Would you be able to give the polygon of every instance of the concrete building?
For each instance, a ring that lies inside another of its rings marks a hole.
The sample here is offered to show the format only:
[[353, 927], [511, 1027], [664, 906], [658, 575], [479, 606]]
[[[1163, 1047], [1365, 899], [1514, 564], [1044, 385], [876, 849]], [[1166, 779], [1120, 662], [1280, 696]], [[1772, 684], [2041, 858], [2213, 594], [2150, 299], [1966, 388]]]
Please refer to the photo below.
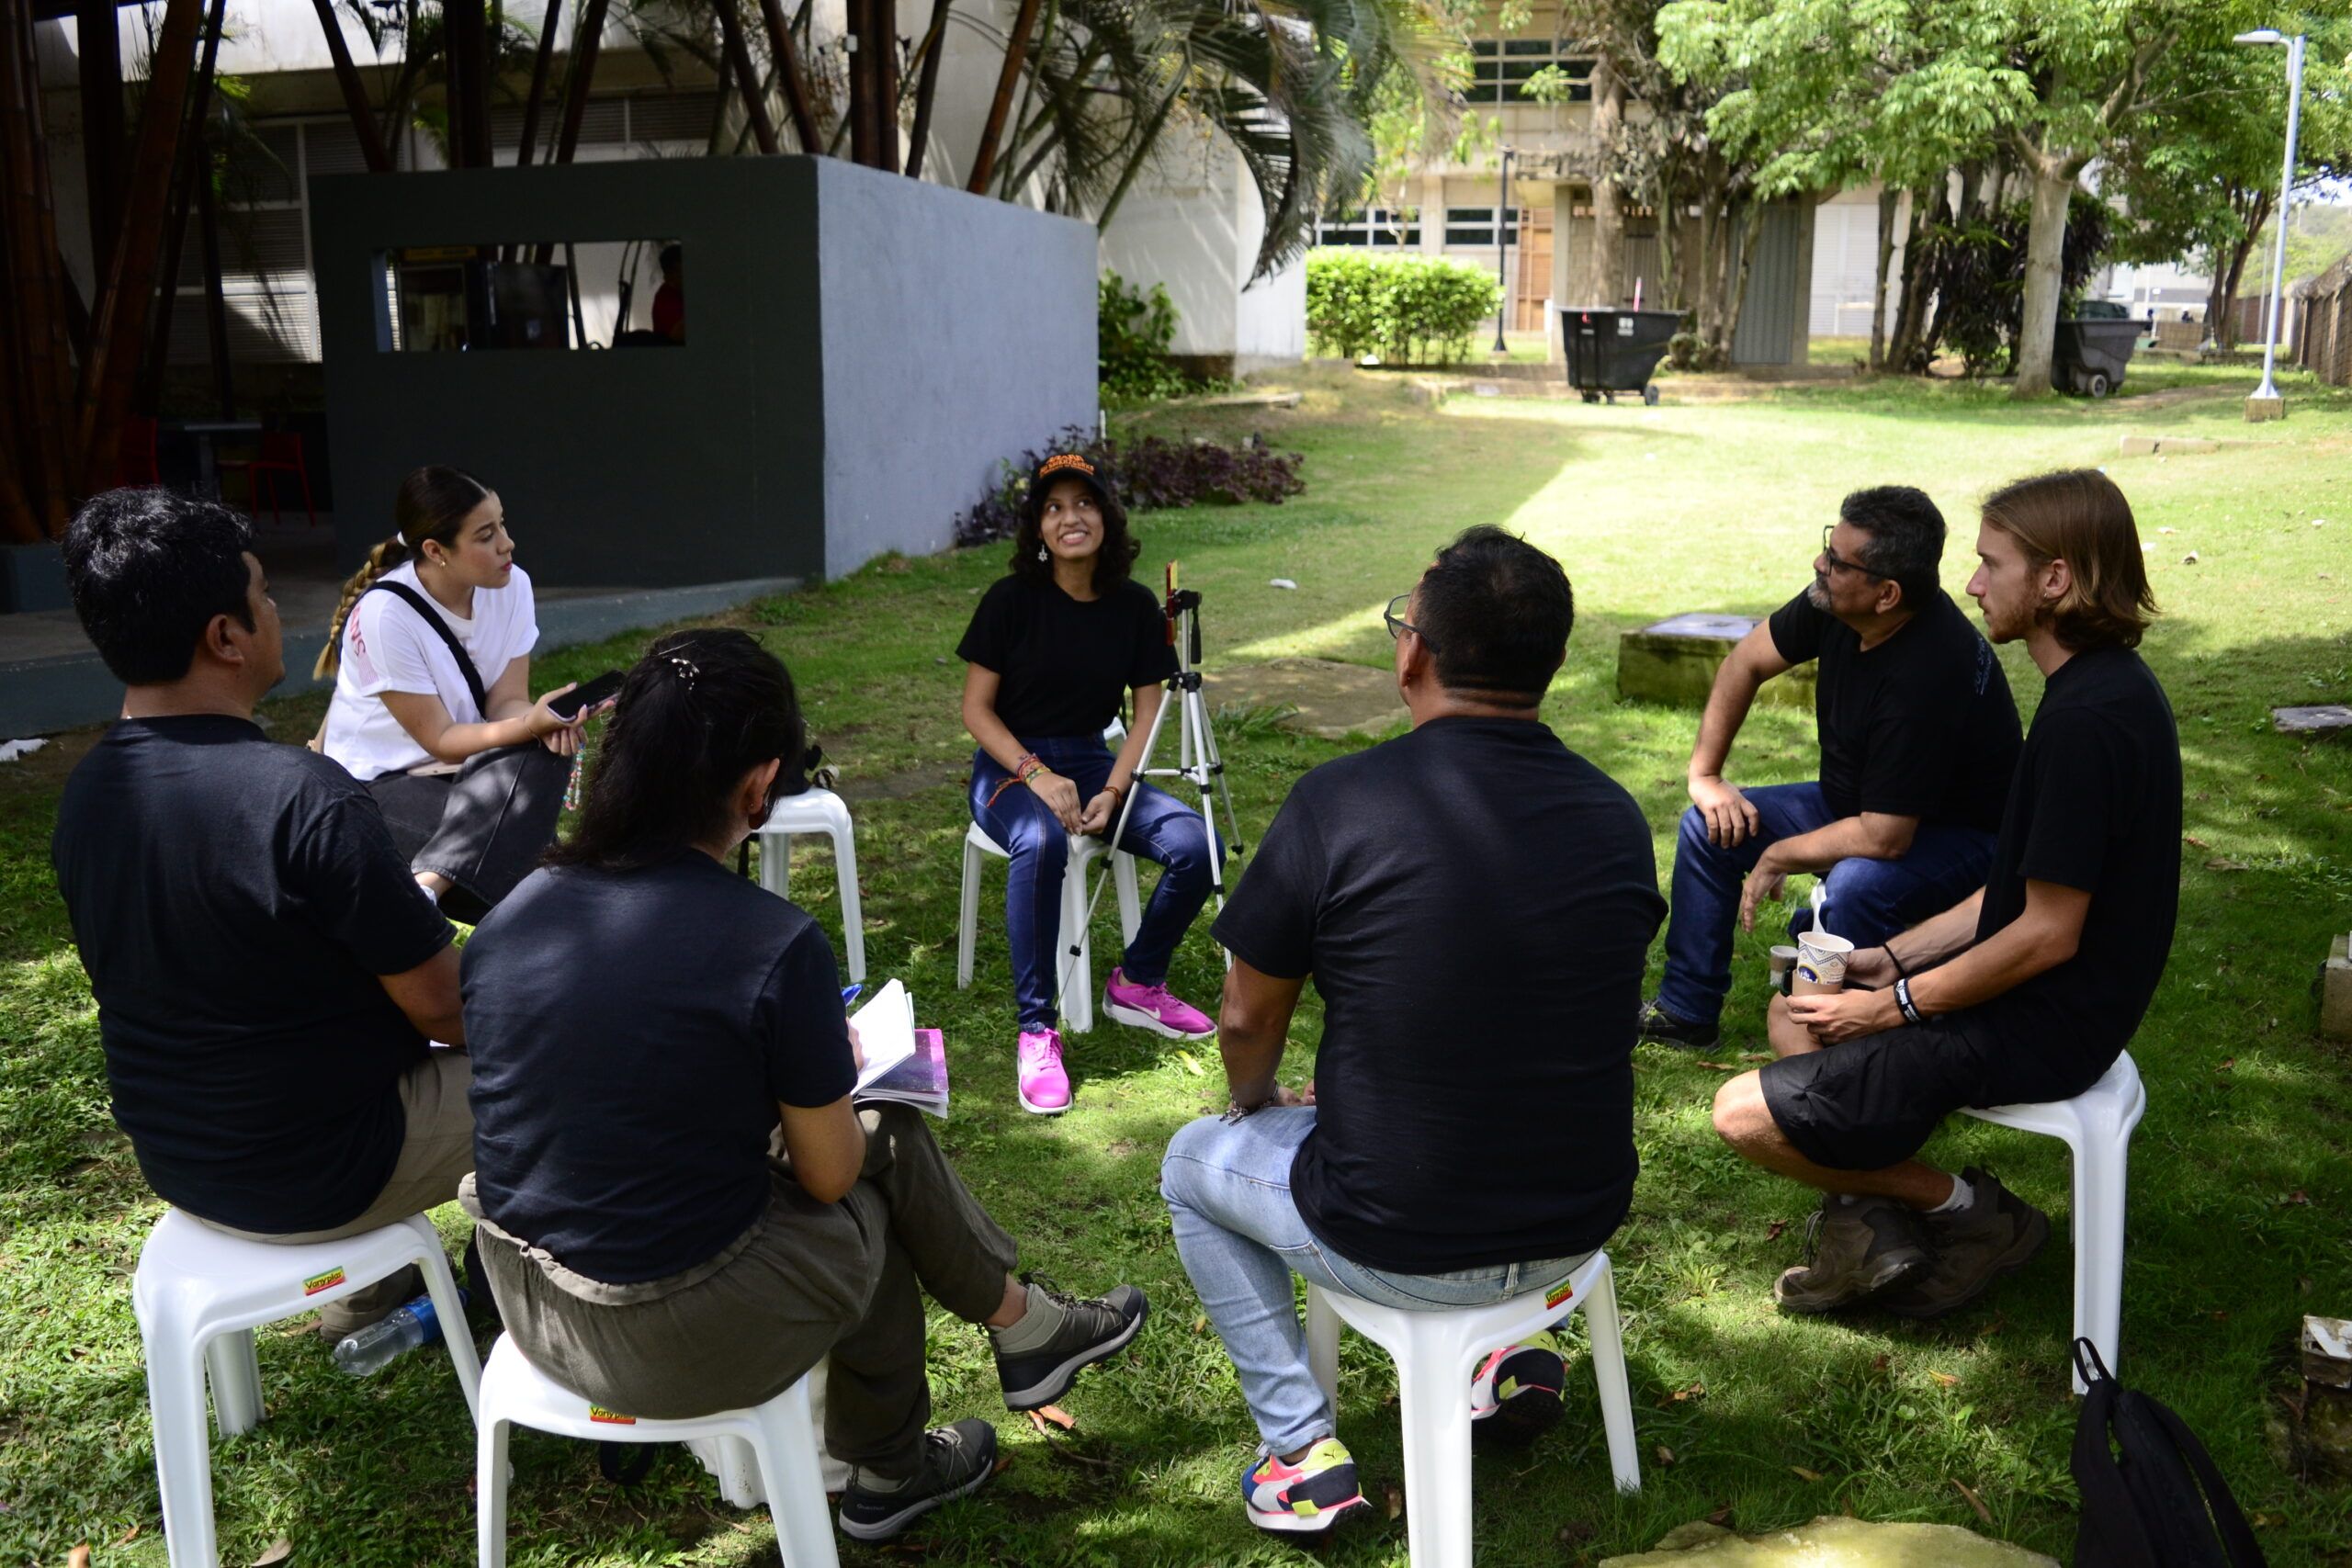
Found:
[[[242, 122], [252, 131], [234, 149], [221, 220], [231, 344], [242, 385], [265, 397], [320, 360], [317, 289], [310, 243], [310, 178], [365, 169], [316, 10], [308, 0], [230, 0], [219, 72], [243, 84]], [[1304, 351], [1304, 267], [1251, 285], [1263, 217], [1245, 170], [1221, 137], [1171, 127], [1164, 156], [1140, 176], [1102, 243], [1102, 261], [1142, 287], [1164, 283], [1182, 311], [1176, 351], [1204, 369], [1228, 374], [1298, 359]], [[673, 49], [661, 62], [617, 21], [604, 37], [576, 161], [695, 157], [744, 140], [739, 112], [723, 125], [716, 80], [707, 67]], [[952, 12], [922, 173], [924, 182], [962, 188], [974, 159], [1014, 6], [1011, 0], [967, 0]], [[71, 15], [36, 27], [61, 244], [85, 299], [91, 288], [91, 248], [76, 80], [78, 26]], [[572, 240], [582, 331], [587, 343], [611, 344], [627, 289], [630, 327], [644, 328], [659, 276], [654, 236], [515, 236], [513, 241]], [[815, 0], [808, 73], [816, 94], [836, 101], [847, 93], [844, 0]], [[199, 245], [185, 244], [173, 328], [173, 363], [195, 367], [208, 360]], [[347, 11], [335, 7], [341, 32], [381, 113], [381, 97], [399, 62], [396, 39], [381, 50]], [[423, 172], [445, 166], [435, 139], [410, 125], [398, 139], [397, 167]], [[148, 6], [119, 10], [118, 46], [130, 71], [147, 48]], [[523, 112], [506, 102], [493, 110], [494, 157], [514, 162]], [[929, 29], [932, 7], [922, 0], [903, 0], [897, 19], [910, 46]], [[566, 6], [560, 23], [567, 46], [577, 6]], [[537, 6], [509, 10], [537, 24]], [[551, 131], [552, 107], [540, 119], [542, 139]], [[1039, 206], [1043, 186], [1023, 196]]]

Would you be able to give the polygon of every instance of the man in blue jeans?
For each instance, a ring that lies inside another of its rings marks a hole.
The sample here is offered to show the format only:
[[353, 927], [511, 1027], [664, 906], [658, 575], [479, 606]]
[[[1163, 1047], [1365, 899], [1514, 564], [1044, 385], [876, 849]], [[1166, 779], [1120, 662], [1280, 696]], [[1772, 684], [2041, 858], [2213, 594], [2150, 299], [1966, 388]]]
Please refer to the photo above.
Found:
[[[1319, 1534], [1363, 1506], [1355, 1467], [1307, 1361], [1291, 1278], [1407, 1311], [1483, 1305], [1558, 1282], [1604, 1243], [1627, 1213], [1635, 1176], [1631, 1059], [1645, 952], [1663, 915], [1648, 829], [1628, 792], [1563, 745], [1538, 716], [1573, 624], [1573, 592], [1557, 561], [1497, 528], [1479, 527], [1441, 551], [1413, 592], [1389, 607], [1398, 685], [1414, 723], [1408, 735], [1313, 770], [1296, 783], [1214, 931], [1234, 955], [1218, 1021], [1232, 1109], [1181, 1129], [1165, 1156], [1162, 1186], [1182, 1259], [1232, 1359], [1262, 1443], [1240, 1481], [1249, 1518], [1266, 1530]], [[1481, 1431], [1539, 1429], [1559, 1416], [1560, 1356], [1548, 1331], [1486, 1356], [1469, 1397]], [[1302, 1098], [1275, 1080], [1297, 999], [1311, 975], [1326, 1007], [1314, 1084]]]
[[[1734, 921], [1752, 931], [1758, 903], [1777, 897], [1790, 873], [1824, 874], [1823, 929], [1867, 949], [1983, 886], [2021, 741], [2020, 723], [2002, 669], [1986, 642], [1938, 584], [1946, 522], [1926, 493], [1892, 485], [1847, 495], [1837, 522], [1825, 529], [1812, 584], [1744, 637], [1716, 673], [1688, 770], [1691, 806], [1680, 821], [1662, 986], [1640, 1014], [1642, 1037], [1697, 1050], [1714, 1047], [1730, 976]], [[1815, 708], [1820, 762], [1818, 782], [1736, 789], [1721, 776], [1731, 746], [1762, 682], [1810, 660], [1817, 661]], [[1791, 922], [1792, 933], [1811, 924], [1809, 911]]]

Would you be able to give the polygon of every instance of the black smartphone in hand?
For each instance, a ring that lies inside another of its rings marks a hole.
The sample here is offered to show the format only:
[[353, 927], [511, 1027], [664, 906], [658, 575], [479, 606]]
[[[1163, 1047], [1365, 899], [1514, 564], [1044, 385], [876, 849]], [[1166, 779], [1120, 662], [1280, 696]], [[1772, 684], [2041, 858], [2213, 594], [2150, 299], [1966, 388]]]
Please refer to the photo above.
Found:
[[568, 723], [588, 708], [605, 702], [616, 694], [624, 680], [623, 672], [609, 670], [548, 703], [549, 710]]

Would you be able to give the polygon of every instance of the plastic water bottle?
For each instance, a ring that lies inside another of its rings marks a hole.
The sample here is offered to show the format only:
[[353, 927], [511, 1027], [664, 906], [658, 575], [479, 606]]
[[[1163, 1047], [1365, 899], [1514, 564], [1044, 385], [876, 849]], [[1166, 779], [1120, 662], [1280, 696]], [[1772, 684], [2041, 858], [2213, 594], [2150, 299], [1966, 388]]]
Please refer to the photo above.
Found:
[[338, 1368], [348, 1375], [369, 1377], [408, 1351], [441, 1340], [444, 1330], [429, 1293], [413, 1299], [381, 1320], [358, 1330], [335, 1345], [332, 1354]]

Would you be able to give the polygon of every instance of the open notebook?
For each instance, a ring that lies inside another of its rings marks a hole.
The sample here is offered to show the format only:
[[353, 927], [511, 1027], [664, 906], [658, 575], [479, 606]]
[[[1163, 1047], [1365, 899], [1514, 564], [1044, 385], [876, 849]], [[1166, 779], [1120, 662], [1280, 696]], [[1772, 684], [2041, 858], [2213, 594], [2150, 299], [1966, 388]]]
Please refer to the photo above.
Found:
[[911, 1000], [901, 982], [892, 978], [850, 1018], [858, 1033], [865, 1063], [853, 1095], [858, 1102], [905, 1102], [943, 1120], [947, 1116], [949, 1087], [941, 1031], [915, 1028]]

